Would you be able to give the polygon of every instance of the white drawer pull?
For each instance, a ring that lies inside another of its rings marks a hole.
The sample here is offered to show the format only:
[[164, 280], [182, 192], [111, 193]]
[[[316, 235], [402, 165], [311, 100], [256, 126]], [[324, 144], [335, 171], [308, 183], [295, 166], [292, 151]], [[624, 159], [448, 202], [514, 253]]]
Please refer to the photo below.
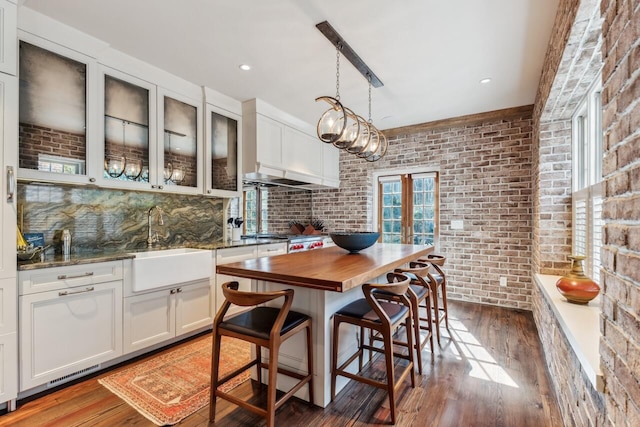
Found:
[[67, 291], [63, 291], [59, 292], [59, 296], [64, 296], [82, 293], [94, 291], [95, 288], [93, 287], [88, 287], [83, 290], [73, 291], [71, 292]]
[[62, 280], [79, 278], [92, 276], [95, 274], [92, 272], [88, 272], [83, 274], [71, 276], [65, 275], [60, 275], [58, 276], [58, 280]]

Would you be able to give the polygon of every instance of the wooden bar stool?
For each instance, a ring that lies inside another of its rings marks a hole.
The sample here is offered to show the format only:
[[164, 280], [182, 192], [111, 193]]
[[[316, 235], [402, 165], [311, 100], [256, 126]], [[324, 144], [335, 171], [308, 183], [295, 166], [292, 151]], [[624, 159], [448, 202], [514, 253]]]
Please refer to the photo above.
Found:
[[[336, 378], [339, 375], [373, 386], [386, 390], [389, 397], [392, 424], [396, 422], [396, 391], [407, 376], [411, 374], [411, 385], [415, 388], [415, 378], [413, 354], [413, 345], [411, 329], [411, 303], [405, 295], [410, 283], [409, 277], [399, 274], [392, 274], [393, 283], [383, 284], [365, 284], [361, 286], [365, 298], [357, 300], [343, 307], [334, 314], [332, 363], [331, 376], [331, 399], [335, 400]], [[359, 371], [362, 371], [364, 349], [383, 353], [385, 358], [386, 374], [386, 381], [380, 381], [361, 375], [348, 372], [345, 370], [358, 356], [359, 360]], [[341, 366], [337, 367], [339, 335], [339, 328], [341, 323], [347, 323], [360, 327], [360, 337], [357, 351], [346, 360]], [[382, 337], [383, 349], [364, 344], [364, 328], [370, 329], [370, 334], [378, 333]], [[398, 296], [400, 304], [381, 300], [376, 297], [375, 289], [380, 289]], [[404, 369], [395, 384], [394, 356], [410, 361]], [[404, 324], [405, 328], [407, 341], [401, 342], [393, 339], [393, 333], [396, 327]], [[408, 355], [394, 352], [394, 344], [407, 347]]]
[[[414, 342], [416, 351], [418, 370], [419, 374], [423, 373], [421, 352], [428, 342], [430, 342], [431, 353], [434, 354], [432, 309], [431, 302], [431, 288], [428, 282], [423, 278], [428, 276], [430, 265], [426, 263], [410, 262], [409, 268], [397, 268], [393, 272], [406, 275], [410, 280], [410, 285], [407, 292], [407, 295], [411, 303], [412, 320], [415, 333]], [[389, 300], [398, 301], [398, 297], [389, 293], [384, 290], [376, 290], [376, 296], [379, 293], [382, 298], [388, 298]], [[426, 317], [421, 317], [420, 311], [421, 307], [425, 309]], [[425, 331], [428, 333], [422, 339], [421, 337], [421, 331]], [[392, 280], [392, 274], [388, 274], [388, 281]]]
[[[447, 298], [446, 291], [446, 276], [442, 269], [446, 259], [443, 255], [428, 254], [426, 258], [418, 259], [417, 262], [430, 264], [431, 266], [429, 274], [426, 278], [430, 284], [433, 296], [433, 310], [434, 312], [433, 319], [436, 325], [436, 331], [437, 341], [440, 346], [440, 325], [443, 319], [444, 320], [446, 329], [449, 329], [448, 318]], [[439, 306], [439, 297], [442, 297], [442, 307]]]
[[[307, 315], [290, 310], [295, 292], [291, 289], [271, 292], [246, 292], [238, 291], [238, 282], [234, 281], [222, 284], [225, 300], [215, 317], [213, 332], [213, 348], [211, 377], [210, 422], [215, 421], [216, 397], [222, 398], [266, 418], [268, 427], [275, 426], [275, 411], [305, 384], [309, 384], [309, 401], [312, 406], [314, 399], [312, 345], [312, 319]], [[267, 408], [265, 409], [242, 400], [226, 392], [220, 391], [218, 387], [255, 365], [257, 368], [257, 381], [262, 385], [262, 368], [268, 368]], [[250, 342], [256, 345], [256, 358], [226, 376], [219, 378], [220, 345], [222, 336], [227, 336]], [[307, 353], [307, 376], [282, 368], [278, 367], [278, 355], [281, 344], [302, 329], [306, 329]], [[284, 296], [284, 302], [280, 308], [259, 306], [224, 320], [225, 314], [232, 304], [245, 307], [257, 306]], [[279, 373], [298, 379], [298, 383], [280, 398], [276, 400], [277, 373]], [[263, 363], [261, 357], [261, 347], [269, 348], [269, 364]]]

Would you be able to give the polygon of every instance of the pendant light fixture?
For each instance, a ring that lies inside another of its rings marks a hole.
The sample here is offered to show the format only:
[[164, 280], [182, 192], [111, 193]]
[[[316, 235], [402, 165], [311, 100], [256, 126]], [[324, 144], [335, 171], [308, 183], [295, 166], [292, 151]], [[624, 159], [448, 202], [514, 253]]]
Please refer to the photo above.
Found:
[[369, 114], [368, 118], [369, 132], [369, 143], [365, 149], [360, 153], [358, 153], [358, 156], [364, 158], [370, 162], [374, 162], [385, 156], [388, 146], [388, 142], [386, 136], [375, 127], [372, 123], [372, 111], [371, 107], [372, 103], [371, 86], [371, 76], [368, 76], [368, 106]]
[[121, 120], [123, 124], [123, 146], [121, 155], [110, 154], [105, 156], [104, 164], [104, 168], [108, 175], [112, 178], [120, 178], [123, 174], [125, 170], [127, 161], [126, 159], [125, 150], [124, 131], [125, 121]]
[[[185, 173], [182, 167], [174, 165], [171, 161], [165, 161], [165, 165], [163, 175], [165, 183], [172, 183], [177, 185], [181, 184], [185, 177]], [[168, 153], [172, 155], [171, 136], [176, 135], [181, 137], [185, 137], [187, 135], [176, 132], [169, 130], [164, 130], [168, 135]]]
[[[170, 181], [173, 174], [173, 166], [171, 161], [165, 161], [165, 162], [163, 173], [163, 177], [166, 184]], [[168, 133], [169, 155], [171, 152], [171, 136], [172, 132], [168, 130], [164, 131]]]
[[[336, 46], [336, 97], [325, 96], [317, 97], [316, 101], [324, 100], [332, 107], [323, 113], [317, 124], [317, 135], [321, 141], [332, 144], [338, 148], [365, 159], [371, 162], [379, 160], [386, 154], [388, 143], [385, 136], [373, 125], [371, 117], [371, 86], [381, 87], [383, 83], [378, 78], [326, 20], [315, 26]], [[341, 53], [367, 78], [369, 85], [369, 120], [367, 121], [342, 104], [339, 93], [340, 59]]]
[[[140, 176], [142, 172], [142, 160], [129, 158], [125, 164], [123, 173], [128, 179], [133, 181], [137, 180]], [[123, 153], [125, 150], [125, 130], [128, 123], [127, 121], [122, 121], [123, 141]]]

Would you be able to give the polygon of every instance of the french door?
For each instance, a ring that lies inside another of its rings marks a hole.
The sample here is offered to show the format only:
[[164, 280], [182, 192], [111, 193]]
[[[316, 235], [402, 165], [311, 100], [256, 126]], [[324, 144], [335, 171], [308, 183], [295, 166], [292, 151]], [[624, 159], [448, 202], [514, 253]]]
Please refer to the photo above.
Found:
[[439, 204], [438, 177], [436, 172], [382, 176], [378, 177], [378, 228], [381, 234], [381, 242], [386, 243], [436, 244], [438, 235], [438, 212]]

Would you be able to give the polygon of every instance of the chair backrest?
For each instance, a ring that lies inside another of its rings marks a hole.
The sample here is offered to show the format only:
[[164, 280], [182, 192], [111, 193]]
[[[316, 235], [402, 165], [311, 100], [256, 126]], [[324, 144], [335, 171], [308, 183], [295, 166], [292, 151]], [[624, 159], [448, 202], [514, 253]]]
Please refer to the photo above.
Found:
[[379, 289], [397, 296], [399, 301], [405, 306], [410, 307], [410, 302], [406, 295], [408, 289], [411, 282], [409, 278], [405, 275], [400, 273], [389, 273], [387, 276], [388, 283], [384, 284], [365, 284], [361, 286], [366, 300], [379, 317], [382, 323], [387, 324], [391, 323], [389, 318], [385, 311], [376, 297], [375, 289]]
[[443, 255], [433, 254], [428, 254], [425, 260], [431, 263], [435, 266], [439, 266], [442, 267], [447, 259]]
[[280, 297], [288, 297], [293, 298], [294, 291], [291, 289], [267, 292], [256, 292], [238, 291], [239, 283], [236, 281], [231, 281], [222, 284], [222, 290], [226, 300], [235, 305], [247, 307], [250, 306], [255, 306], [262, 304]]
[[287, 289], [278, 291], [264, 292], [256, 292], [238, 291], [239, 283], [236, 281], [231, 281], [222, 284], [222, 289], [225, 300], [216, 314], [214, 321], [214, 327], [217, 327], [223, 320], [228, 310], [232, 304], [245, 307], [256, 306], [273, 300], [284, 296], [284, 302], [282, 306], [272, 329], [271, 335], [279, 334], [293, 302], [294, 289]]

